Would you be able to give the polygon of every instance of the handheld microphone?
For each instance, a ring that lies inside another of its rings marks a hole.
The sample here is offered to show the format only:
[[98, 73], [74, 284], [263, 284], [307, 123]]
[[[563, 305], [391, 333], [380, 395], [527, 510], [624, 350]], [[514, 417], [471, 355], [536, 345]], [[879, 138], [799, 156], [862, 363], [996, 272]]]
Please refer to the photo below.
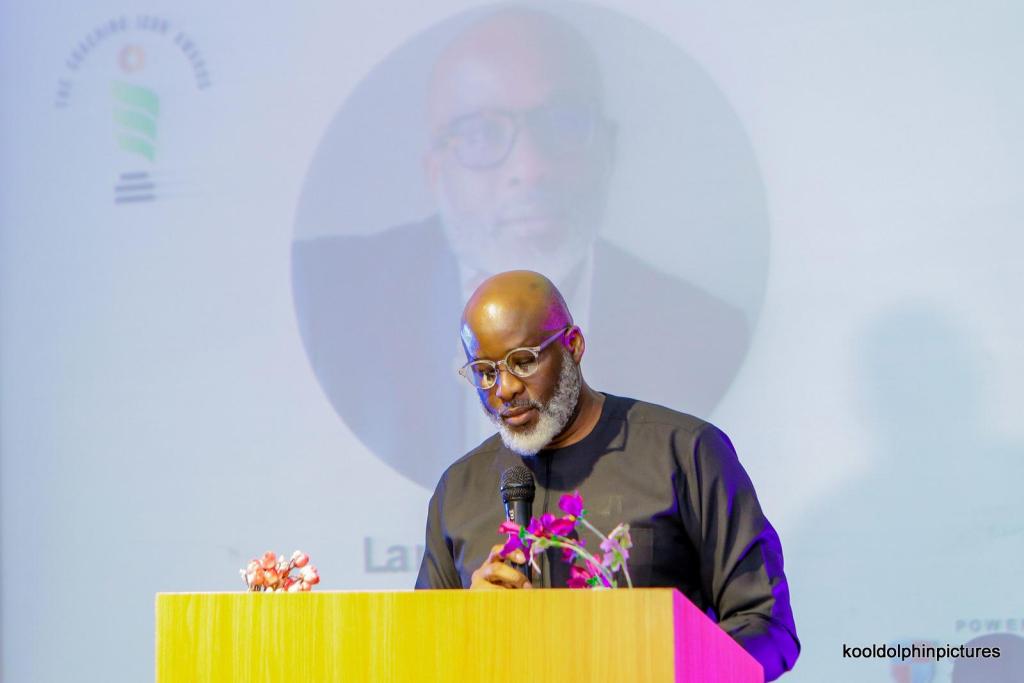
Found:
[[[499, 488], [507, 519], [512, 522], [525, 527], [529, 522], [532, 512], [532, 506], [535, 496], [535, 481], [531, 471], [523, 465], [515, 465], [505, 470], [500, 477]], [[531, 566], [527, 562], [524, 566], [515, 565], [526, 574], [527, 579], [532, 581], [532, 575]]]

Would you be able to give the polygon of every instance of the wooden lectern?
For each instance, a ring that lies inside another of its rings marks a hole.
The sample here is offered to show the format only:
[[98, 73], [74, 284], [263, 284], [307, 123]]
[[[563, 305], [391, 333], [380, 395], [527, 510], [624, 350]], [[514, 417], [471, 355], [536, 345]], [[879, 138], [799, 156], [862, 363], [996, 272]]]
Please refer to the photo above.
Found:
[[524, 681], [529, 683], [603, 681], [701, 683], [763, 683], [762, 667], [680, 593], [671, 589], [601, 590], [346, 592], [179, 594], [156, 595], [156, 679], [158, 683], [251, 681], [458, 682]]

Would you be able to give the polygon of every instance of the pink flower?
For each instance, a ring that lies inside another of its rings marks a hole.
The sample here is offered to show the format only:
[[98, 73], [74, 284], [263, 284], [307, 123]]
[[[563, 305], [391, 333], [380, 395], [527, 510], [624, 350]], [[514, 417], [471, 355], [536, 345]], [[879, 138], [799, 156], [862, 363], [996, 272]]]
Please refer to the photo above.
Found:
[[505, 544], [500, 552], [500, 557], [504, 558], [517, 550], [526, 548], [519, 536], [510, 534]]
[[308, 564], [310, 558], [304, 553], [297, 550], [288, 560], [283, 555], [277, 556], [269, 551], [263, 554], [260, 558], [251, 560], [241, 572], [249, 591], [285, 592], [307, 591], [320, 580], [316, 568]]
[[277, 560], [275, 554], [271, 551], [267, 551], [263, 556], [260, 561], [260, 563], [263, 569], [268, 570], [274, 568], [276, 564]]
[[576, 565], [570, 565], [570, 577], [567, 583], [567, 588], [595, 588], [600, 587], [611, 588], [612, 585], [599, 568], [591, 563], [590, 561], [586, 561], [585, 567], [580, 567]]
[[602, 560], [603, 566], [611, 568], [613, 571], [617, 570], [620, 563], [626, 556], [625, 551], [617, 550], [618, 544], [613, 541], [606, 541], [601, 543], [601, 548], [605, 551]]
[[590, 586], [589, 581], [594, 577], [594, 573], [588, 569], [580, 567], [576, 565], [570, 565], [570, 577], [567, 583], [567, 587], [571, 589], [576, 589], [587, 588]]
[[632, 546], [628, 525], [620, 524], [610, 533], [608, 538], [599, 544], [604, 553], [602, 564], [614, 572], [624, 565], [629, 558], [629, 550]]
[[242, 574], [248, 586], [252, 585], [255, 579], [257, 571], [261, 570], [260, 563], [256, 560], [251, 560]]
[[311, 565], [307, 565], [300, 569], [300, 575], [303, 583], [311, 586], [319, 583], [320, 579], [316, 567]]
[[520, 531], [521, 527], [517, 524], [513, 522], [506, 520], [499, 527], [499, 533], [508, 534], [513, 534], [518, 535]]
[[309, 591], [313, 585], [319, 583], [320, 579], [316, 567], [312, 565], [307, 565], [300, 570], [300, 572], [302, 591]]
[[[575, 560], [576, 554], [575, 550], [571, 547], [562, 547], [561, 549], [563, 562], [571, 563]], [[581, 538], [576, 541], [576, 545], [583, 547], [586, 545], [585, 539]]]
[[500, 552], [500, 557], [504, 558], [513, 552], [520, 549], [528, 550], [531, 544], [529, 539], [524, 540], [524, 531], [521, 526], [512, 522], [505, 520], [499, 527], [499, 533], [503, 533], [508, 534], [508, 538], [504, 546]]
[[558, 505], [560, 509], [569, 515], [576, 517], [582, 516], [584, 511], [583, 506], [583, 500], [578, 491], [571, 494], [565, 494], [560, 497]]
[[270, 569], [264, 570], [265, 582], [266, 585], [271, 588], [276, 588], [280, 582], [281, 578], [275, 567]]
[[549, 538], [553, 536], [567, 536], [572, 533], [575, 528], [575, 519], [568, 517], [555, 518], [551, 513], [545, 513], [539, 520], [536, 518], [531, 519], [526, 531], [535, 536]]
[[559, 536], [568, 536], [575, 530], [575, 519], [568, 517], [562, 517], [560, 518], [555, 518], [547, 525], [550, 530], [552, 535]]
[[260, 587], [266, 585], [266, 580], [265, 573], [262, 567], [258, 567], [254, 573], [252, 580], [249, 582], [251, 587]]

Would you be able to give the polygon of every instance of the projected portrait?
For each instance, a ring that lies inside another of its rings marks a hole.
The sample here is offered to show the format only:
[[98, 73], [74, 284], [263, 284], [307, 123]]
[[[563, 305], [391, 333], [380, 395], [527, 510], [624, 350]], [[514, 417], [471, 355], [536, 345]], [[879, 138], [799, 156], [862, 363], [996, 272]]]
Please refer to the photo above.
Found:
[[462, 305], [481, 280], [499, 271], [522, 268], [543, 272], [559, 286], [587, 337], [586, 374], [598, 390], [647, 397], [680, 410], [708, 416], [729, 387], [745, 355], [761, 303], [767, 262], [767, 216], [755, 158], [740, 124], [723, 95], [686, 54], [667, 38], [608, 10], [573, 4], [550, 4], [543, 11], [505, 6], [452, 17], [408, 42], [373, 69], [344, 102], [313, 158], [298, 207], [292, 257], [294, 297], [299, 327], [314, 372], [338, 415], [376, 455], [419, 484], [432, 489], [442, 469], [493, 432], [473, 389], [455, 372], [465, 361], [458, 334]]

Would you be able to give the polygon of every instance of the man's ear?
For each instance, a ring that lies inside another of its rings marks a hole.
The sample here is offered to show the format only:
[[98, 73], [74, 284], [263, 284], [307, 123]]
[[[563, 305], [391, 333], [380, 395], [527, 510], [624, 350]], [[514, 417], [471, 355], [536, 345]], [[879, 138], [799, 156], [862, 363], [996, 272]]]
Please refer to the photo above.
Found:
[[610, 121], [606, 123], [605, 138], [605, 173], [606, 177], [610, 177], [613, 173], [617, 162], [618, 154], [618, 127], [616, 123]]
[[431, 193], [436, 195], [437, 189], [437, 185], [440, 173], [440, 159], [436, 149], [431, 148], [424, 153], [422, 159], [422, 166], [424, 175], [428, 189]]
[[573, 357], [574, 362], [579, 365], [585, 352], [585, 339], [582, 332], [579, 327], [575, 326], [567, 333], [567, 345]]

